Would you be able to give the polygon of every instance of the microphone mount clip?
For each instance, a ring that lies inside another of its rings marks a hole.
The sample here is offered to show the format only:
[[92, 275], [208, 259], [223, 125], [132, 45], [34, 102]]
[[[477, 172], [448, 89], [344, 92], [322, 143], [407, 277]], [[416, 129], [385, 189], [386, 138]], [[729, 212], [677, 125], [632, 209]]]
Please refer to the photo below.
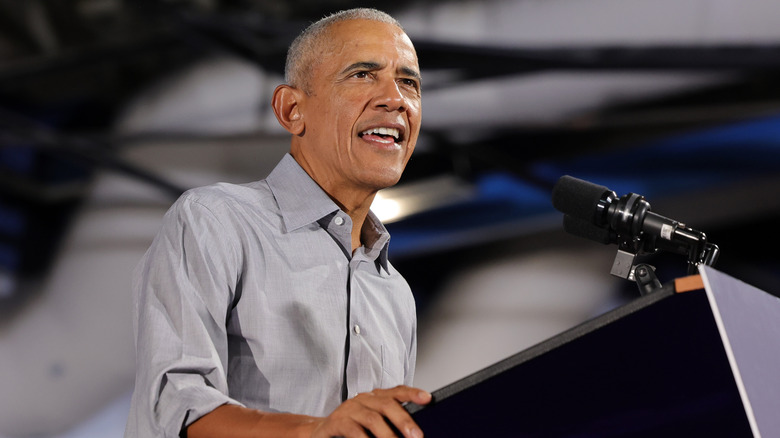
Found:
[[706, 234], [688, 227], [684, 224], [650, 212], [650, 205], [642, 195], [630, 193], [618, 199], [614, 192], [609, 192], [604, 198], [610, 200], [597, 207], [604, 226], [614, 231], [614, 238], [619, 247], [610, 273], [615, 276], [636, 282], [642, 295], [647, 294], [662, 286], [655, 275], [655, 268], [643, 263], [635, 264], [636, 256], [643, 254], [650, 254], [662, 250], [687, 256], [687, 274], [694, 275], [701, 264], [712, 266], [718, 258], [719, 252], [718, 246], [707, 241]]

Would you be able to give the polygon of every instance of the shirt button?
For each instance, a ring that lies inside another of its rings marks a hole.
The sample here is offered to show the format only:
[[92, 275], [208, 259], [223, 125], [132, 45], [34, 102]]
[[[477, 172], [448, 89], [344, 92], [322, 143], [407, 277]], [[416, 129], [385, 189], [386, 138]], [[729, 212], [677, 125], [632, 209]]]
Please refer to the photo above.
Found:
[[334, 219], [335, 224], [340, 226], [341, 225], [344, 223], [344, 219], [342, 217], [338, 216]]
[[359, 326], [360, 325], [355, 325], [353, 329], [354, 329], [354, 333], [357, 335], [359, 335], [361, 334], [361, 330]]

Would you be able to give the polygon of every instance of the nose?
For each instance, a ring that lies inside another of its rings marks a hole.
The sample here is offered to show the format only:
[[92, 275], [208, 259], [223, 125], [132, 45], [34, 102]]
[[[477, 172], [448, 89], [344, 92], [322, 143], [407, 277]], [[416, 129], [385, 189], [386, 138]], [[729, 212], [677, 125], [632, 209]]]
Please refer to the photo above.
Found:
[[393, 79], [388, 78], [378, 82], [378, 88], [376, 96], [374, 99], [374, 104], [376, 108], [382, 108], [388, 111], [398, 111], [402, 112], [406, 110], [407, 105], [403, 94], [399, 87], [399, 84]]

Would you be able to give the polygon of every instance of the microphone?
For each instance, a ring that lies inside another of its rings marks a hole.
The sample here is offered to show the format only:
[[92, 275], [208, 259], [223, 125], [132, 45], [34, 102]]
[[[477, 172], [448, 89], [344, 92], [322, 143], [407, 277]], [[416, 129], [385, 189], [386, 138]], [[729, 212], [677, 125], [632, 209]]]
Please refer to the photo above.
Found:
[[716, 245], [708, 244], [704, 233], [688, 228], [681, 222], [662, 216], [651, 211], [650, 203], [641, 195], [630, 193], [621, 197], [606, 187], [566, 175], [560, 178], [553, 188], [552, 195], [553, 206], [564, 214], [563, 227], [569, 233], [605, 244], [617, 243], [620, 250], [634, 255], [655, 252], [659, 249], [689, 256], [689, 272], [694, 273], [696, 265], [703, 263], [710, 265], [714, 263], [719, 252]]
[[[658, 238], [671, 242], [676, 240], [675, 230], [682, 225], [678, 222], [651, 212], [649, 202], [642, 196], [631, 193], [621, 198], [613, 191], [603, 186], [566, 175], [559, 179], [552, 192], [552, 201], [555, 208], [564, 213], [564, 228], [573, 234], [603, 243], [619, 243], [618, 238], [634, 238], [644, 234], [651, 240]], [[653, 248], [646, 248], [652, 253]]]

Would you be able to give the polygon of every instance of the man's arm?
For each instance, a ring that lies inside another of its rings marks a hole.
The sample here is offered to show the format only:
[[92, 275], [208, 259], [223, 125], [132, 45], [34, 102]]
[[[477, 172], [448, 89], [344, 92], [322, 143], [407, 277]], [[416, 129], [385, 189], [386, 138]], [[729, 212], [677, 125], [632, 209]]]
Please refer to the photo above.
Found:
[[399, 386], [391, 389], [378, 389], [368, 393], [363, 393], [343, 403], [326, 418], [289, 414], [267, 413], [234, 405], [223, 405], [194, 422], [187, 430], [186, 438], [217, 438], [221, 437], [250, 438], [276, 437], [281, 438], [327, 438], [334, 437], [357, 438], [368, 438], [368, 431], [376, 438], [393, 438], [397, 436], [387, 423], [386, 418], [407, 438], [421, 438], [423, 433], [400, 403], [411, 402], [419, 404], [427, 404], [431, 399], [430, 394], [419, 389], [406, 386]]
[[231, 228], [225, 226], [206, 208], [186, 195], [175, 203], [166, 215], [162, 228], [134, 274], [136, 349], [136, 382], [125, 436], [129, 438], [162, 437], [178, 437], [183, 427], [219, 406], [227, 404], [241, 405], [228, 396], [227, 368], [228, 346], [225, 318], [234, 296], [240, 263], [239, 254], [233, 243], [237, 240]]
[[310, 437], [318, 419], [320, 418], [301, 415], [289, 414], [268, 413], [239, 406], [226, 404], [219, 407], [198, 419], [186, 429], [186, 438], [211, 438], [228, 437], [235, 438], [288, 437], [292, 438], [305, 437]]

